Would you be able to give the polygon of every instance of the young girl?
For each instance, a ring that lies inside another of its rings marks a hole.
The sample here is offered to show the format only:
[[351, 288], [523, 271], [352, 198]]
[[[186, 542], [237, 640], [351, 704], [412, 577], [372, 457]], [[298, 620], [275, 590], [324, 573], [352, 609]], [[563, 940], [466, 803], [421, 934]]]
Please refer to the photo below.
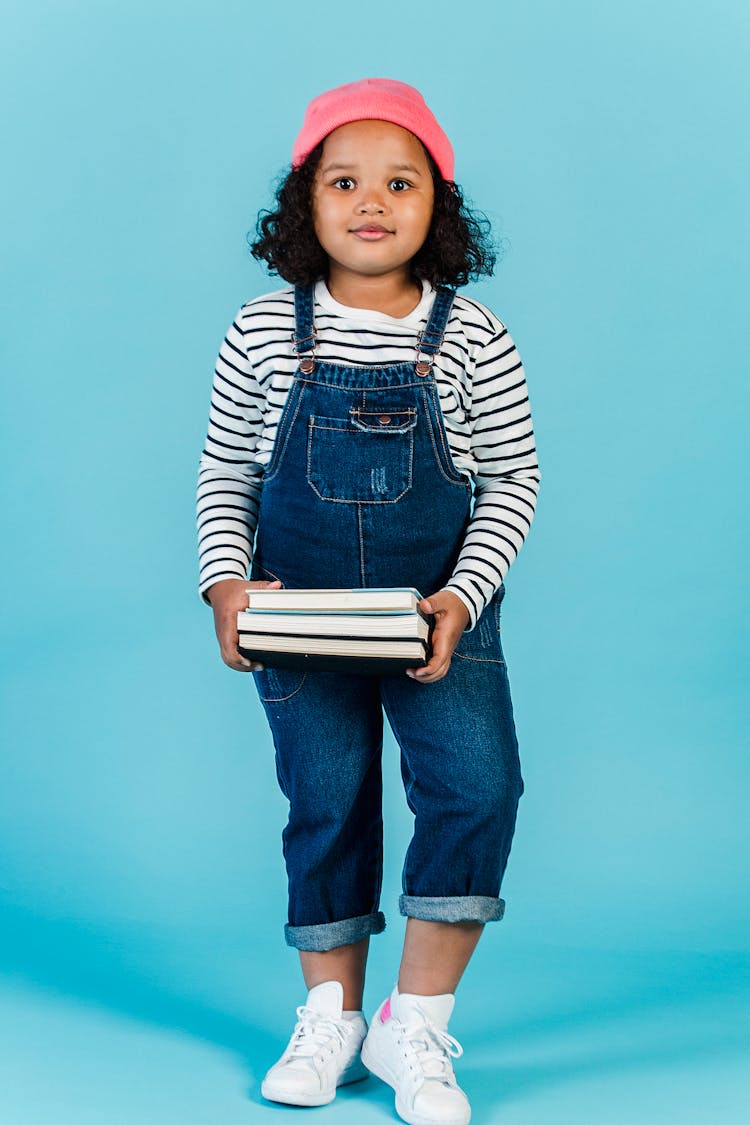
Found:
[[[451, 1066], [463, 1049], [447, 1031], [455, 990], [486, 922], [504, 915], [500, 891], [523, 787], [500, 626], [503, 580], [530, 527], [540, 480], [523, 367], [507, 328], [485, 305], [454, 293], [471, 278], [492, 273], [494, 259], [455, 182], [452, 145], [417, 90], [397, 81], [367, 78], [320, 94], [308, 107], [274, 211], [261, 218], [253, 253], [290, 284], [241, 306], [221, 347], [213, 385], [208, 440], [200, 464], [198, 503], [202, 596], [213, 608], [222, 657], [235, 670], [251, 670], [273, 734], [278, 781], [291, 806], [282, 840], [290, 888], [286, 942], [298, 950], [308, 993], [287, 1048], [261, 1084], [266, 1099], [296, 1105], [322, 1105], [334, 1099], [337, 1086], [373, 1073], [395, 1088], [397, 1113], [413, 1125], [467, 1123], [471, 1109]], [[433, 617], [433, 654], [425, 667], [386, 677], [280, 670], [248, 662], [237, 650], [236, 614], [247, 605], [248, 588], [415, 586], [424, 596], [420, 607]], [[382, 873], [381, 755], [384, 710], [400, 748], [403, 783], [416, 822], [404, 865], [400, 913], [408, 919], [397, 983], [367, 1025], [361, 1008], [369, 938], [386, 927], [379, 905]]]

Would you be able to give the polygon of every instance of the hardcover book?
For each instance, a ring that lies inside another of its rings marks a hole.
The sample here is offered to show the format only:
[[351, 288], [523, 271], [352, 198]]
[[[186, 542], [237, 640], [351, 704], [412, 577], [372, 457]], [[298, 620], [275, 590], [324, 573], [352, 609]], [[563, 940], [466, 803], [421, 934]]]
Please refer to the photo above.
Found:
[[364, 589], [248, 590], [249, 608], [238, 613], [238, 647], [244, 655], [269, 667], [291, 668], [382, 675], [403, 673], [408, 667], [422, 667], [428, 662], [430, 654], [430, 622], [417, 608], [422, 596], [413, 588]]

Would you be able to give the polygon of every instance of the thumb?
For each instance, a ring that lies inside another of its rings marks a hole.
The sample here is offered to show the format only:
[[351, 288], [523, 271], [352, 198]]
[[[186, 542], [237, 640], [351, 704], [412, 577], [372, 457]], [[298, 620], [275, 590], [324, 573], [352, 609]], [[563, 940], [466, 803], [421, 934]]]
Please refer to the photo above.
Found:
[[422, 599], [419, 607], [424, 613], [433, 614], [437, 614], [446, 608], [447, 600], [443, 591], [439, 591]]
[[464, 605], [457, 595], [450, 590], [443, 588], [419, 602], [423, 612], [433, 614], [439, 616], [447, 612], [460, 610], [466, 612]]

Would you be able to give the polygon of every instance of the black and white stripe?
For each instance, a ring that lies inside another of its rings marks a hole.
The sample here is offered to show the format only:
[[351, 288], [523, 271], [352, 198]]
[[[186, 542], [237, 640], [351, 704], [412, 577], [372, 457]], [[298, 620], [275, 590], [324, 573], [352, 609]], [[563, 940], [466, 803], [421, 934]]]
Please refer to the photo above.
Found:
[[[500, 584], [525, 540], [534, 514], [540, 478], [524, 370], [518, 351], [506, 327], [488, 308], [474, 300], [457, 293], [434, 370], [451, 453], [456, 466], [474, 481], [474, 509], [462, 550], [449, 586], [469, 608], [471, 628]], [[294, 326], [294, 290], [289, 286], [242, 304], [220, 347], [213, 382], [207, 438], [200, 460], [197, 507], [200, 566], [199, 591], [203, 599], [211, 584], [226, 578], [248, 578], [264, 470], [270, 459], [277, 427], [297, 365], [290, 339]], [[317, 357], [350, 366], [413, 360], [417, 332], [426, 322], [434, 291], [423, 281], [423, 300], [409, 317], [397, 319], [371, 310], [351, 310], [335, 302], [322, 281], [316, 285], [314, 317], [318, 332]]]

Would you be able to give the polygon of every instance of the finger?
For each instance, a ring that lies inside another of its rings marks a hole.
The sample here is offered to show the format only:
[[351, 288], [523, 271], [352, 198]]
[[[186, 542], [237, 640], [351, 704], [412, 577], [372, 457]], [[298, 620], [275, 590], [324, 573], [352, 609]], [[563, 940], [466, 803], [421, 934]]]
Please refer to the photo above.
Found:
[[450, 661], [433, 667], [431, 663], [421, 668], [407, 670], [407, 675], [421, 683], [431, 683], [443, 678], [446, 674], [450, 666]]
[[450, 656], [433, 650], [433, 654], [428, 663], [424, 666], [407, 670], [408, 674], [422, 682], [430, 682], [436, 678], [441, 678], [447, 671], [450, 664]]
[[237, 651], [236, 658], [237, 662], [245, 669], [252, 671], [262, 671], [266, 666], [261, 662], [254, 660], [247, 656], [238, 649]]
[[432, 654], [427, 665], [409, 671], [412, 677], [422, 682], [431, 682], [444, 676], [449, 668], [455, 643], [450, 635], [438, 625], [434, 628], [432, 636]]
[[241, 671], [258, 671], [263, 670], [264, 666], [262, 663], [252, 660], [239, 651], [235, 640], [233, 643], [227, 644], [221, 646], [221, 654], [223, 662], [234, 670]]
[[419, 607], [425, 614], [442, 615], [450, 604], [450, 599], [446, 598], [444, 592], [439, 591], [421, 600]]
[[415, 668], [415, 675], [421, 679], [431, 676], [446, 663], [443, 657], [439, 657], [434, 654], [426, 665]]
[[261, 662], [252, 659], [240, 651], [237, 646], [235, 656], [236, 661], [240, 664], [243, 670], [254, 671], [260, 671], [264, 669], [265, 665]]
[[227, 647], [231, 653], [232, 657], [236, 664], [240, 664], [244, 672], [261, 672], [265, 666], [260, 660], [254, 660], [243, 652], [238, 644], [239, 639], [236, 632], [235, 632], [231, 642]]
[[425, 667], [432, 671], [434, 667], [449, 663], [453, 651], [454, 645], [451, 638], [443, 631], [439, 627], [433, 631], [432, 644], [432, 652], [429, 664]]
[[224, 661], [227, 665], [234, 670], [244, 672], [251, 672], [262, 671], [265, 666], [259, 663], [250, 661], [240, 656], [237, 660], [229, 659]]

